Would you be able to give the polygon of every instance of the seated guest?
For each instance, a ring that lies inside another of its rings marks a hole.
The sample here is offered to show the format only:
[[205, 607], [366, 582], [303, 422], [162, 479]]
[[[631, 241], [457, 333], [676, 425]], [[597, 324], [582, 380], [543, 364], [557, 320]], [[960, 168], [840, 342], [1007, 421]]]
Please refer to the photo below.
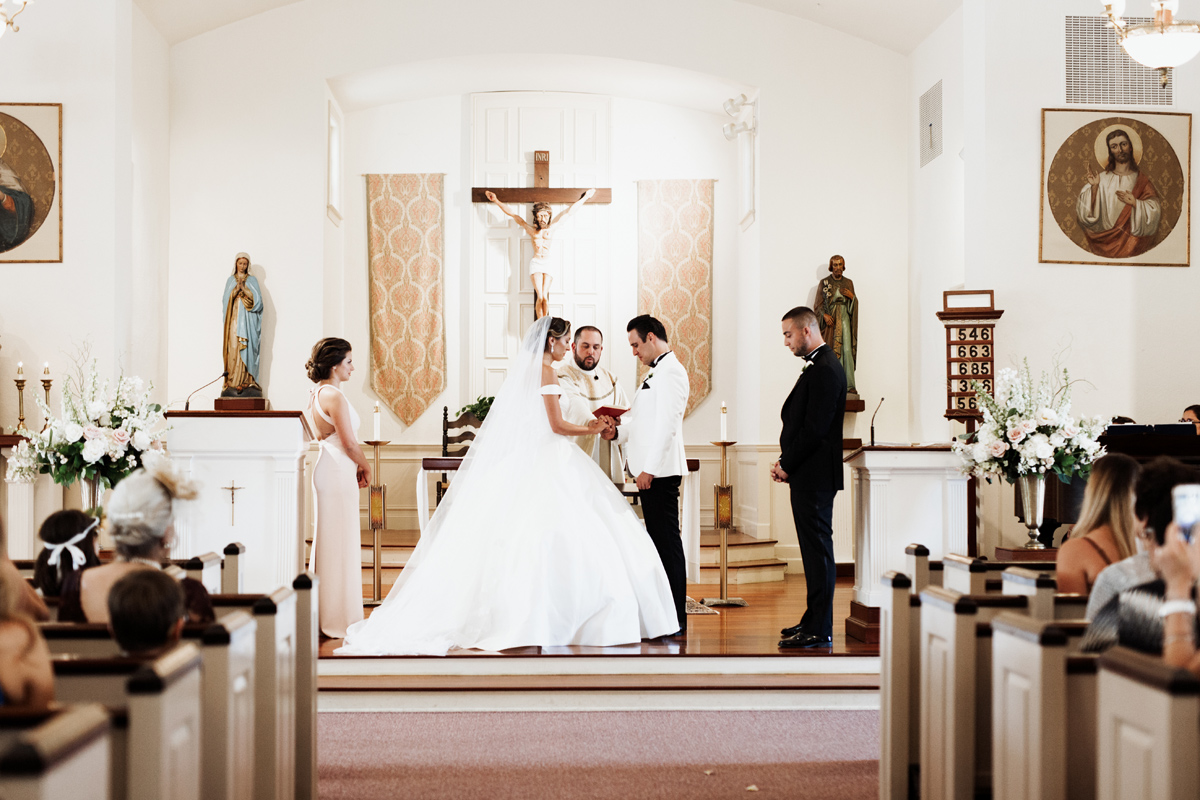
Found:
[[[155, 458], [120, 482], [112, 492], [106, 507], [106, 525], [115, 542], [116, 558], [112, 563], [73, 573], [63, 580], [58, 621], [108, 622], [108, 592], [117, 581], [134, 571], [150, 569], [161, 570], [173, 537], [174, 501], [193, 499], [197, 493], [195, 485], [177, 475], [165, 458]], [[193, 622], [209, 622], [215, 619], [209, 594], [198, 581], [185, 578], [181, 583], [187, 599], [188, 619]]]
[[1088, 594], [1098, 575], [1109, 565], [1134, 555], [1135, 547], [1134, 486], [1140, 468], [1134, 459], [1124, 454], [1109, 454], [1097, 460], [1089, 476], [1078, 521], [1068, 539], [1061, 547], [1057, 557], [1056, 575], [1059, 592]]
[[1184, 411], [1179, 421], [1182, 423], [1189, 422], [1193, 424], [1196, 428], [1197, 434], [1200, 434], [1200, 404], [1195, 404], [1187, 407]]
[[1195, 598], [1197, 581], [1200, 576], [1200, 526], [1193, 527], [1190, 542], [1184, 539], [1178, 526], [1173, 523], [1168, 529], [1165, 545], [1156, 552], [1155, 564], [1165, 583], [1164, 603], [1159, 612], [1163, 620], [1163, 637], [1162, 650], [1164, 661], [1172, 666], [1185, 668], [1200, 677], [1200, 655], [1196, 642], [1196, 607]]
[[77, 510], [63, 510], [50, 514], [39, 529], [39, 537], [44, 543], [35, 563], [33, 585], [46, 597], [56, 597], [60, 595], [64, 576], [101, 563], [96, 552], [96, 538], [99, 519]]
[[1156, 615], [1163, 602], [1165, 585], [1154, 567], [1157, 551], [1163, 546], [1173, 515], [1171, 493], [1175, 485], [1198, 482], [1200, 475], [1194, 469], [1168, 457], [1159, 457], [1144, 466], [1136, 484], [1134, 513], [1138, 520], [1138, 554], [1105, 569], [1096, 580], [1087, 610], [1088, 619], [1092, 621], [1082, 645], [1085, 651], [1099, 651], [1117, 643], [1147, 652], [1159, 653], [1162, 645], [1162, 620]]
[[113, 584], [108, 595], [109, 626], [113, 636], [125, 655], [144, 658], [156, 658], [178, 644], [187, 614], [184, 592], [179, 583], [161, 571], [142, 569], [130, 573]]
[[1126, 416], [1115, 416], [1111, 421], [1110, 425], [1136, 424], [1136, 422], [1133, 418]]
[[0, 526], [0, 580], [4, 580], [10, 585], [18, 588], [18, 611], [35, 621], [47, 621], [50, 616], [47, 606], [35, 589], [26, 581], [17, 568], [7, 556], [7, 547], [4, 540], [2, 523]]
[[15, 707], [44, 708], [54, 699], [53, 672], [48, 647], [33, 621], [24, 610], [24, 591], [28, 584], [14, 569], [0, 572], [0, 707]]

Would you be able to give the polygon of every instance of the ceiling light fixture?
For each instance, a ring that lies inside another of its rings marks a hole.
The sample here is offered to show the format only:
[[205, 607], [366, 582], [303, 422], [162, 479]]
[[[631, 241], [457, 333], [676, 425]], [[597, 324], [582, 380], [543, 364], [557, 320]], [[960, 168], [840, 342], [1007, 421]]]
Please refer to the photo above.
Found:
[[15, 19], [25, 8], [31, 0], [0, 0], [0, 20], [3, 20], [3, 24], [0, 24], [0, 36], [2, 36], [9, 27], [16, 33], [20, 30], [18, 25], [16, 24]]
[[1182, 65], [1200, 53], [1200, 23], [1192, 21], [1176, 21], [1173, 16], [1178, 12], [1179, 0], [1150, 0], [1150, 5], [1154, 13], [1152, 22], [1138, 25], [1129, 25], [1122, 20], [1126, 0], [1101, 0], [1110, 25], [1115, 31], [1123, 48], [1130, 57], [1142, 65], [1160, 71], [1160, 85], [1165, 87], [1168, 80], [1168, 69]]

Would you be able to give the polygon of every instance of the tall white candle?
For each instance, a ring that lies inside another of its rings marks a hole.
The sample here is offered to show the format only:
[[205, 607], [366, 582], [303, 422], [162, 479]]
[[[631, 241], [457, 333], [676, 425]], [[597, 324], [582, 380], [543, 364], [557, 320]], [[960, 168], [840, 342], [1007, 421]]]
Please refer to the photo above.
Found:
[[725, 402], [722, 402], [721, 406], [720, 427], [720, 442], [728, 441], [727, 426], [727, 408]]
[[373, 441], [381, 441], [381, 412], [379, 402], [376, 401], [374, 409], [374, 432]]
[[49, 378], [50, 376], [49, 363], [45, 361], [43, 374], [45, 378]]
[[23, 378], [23, 362], [19, 361], [17, 367], [17, 379]]

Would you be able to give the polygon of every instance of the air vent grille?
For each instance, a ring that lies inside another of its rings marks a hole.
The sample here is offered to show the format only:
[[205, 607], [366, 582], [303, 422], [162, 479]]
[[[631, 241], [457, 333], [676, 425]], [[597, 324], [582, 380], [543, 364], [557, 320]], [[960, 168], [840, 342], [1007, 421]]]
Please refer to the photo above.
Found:
[[940, 80], [920, 97], [919, 108], [920, 128], [919, 132], [920, 144], [920, 161], [922, 168], [942, 153], [943, 145], [942, 118], [942, 83]]
[[[1173, 106], [1174, 70], [1169, 71], [1167, 87], [1160, 87], [1160, 74], [1137, 63], [1124, 52], [1114, 31], [1108, 28], [1104, 16], [1066, 16], [1065, 56], [1066, 104], [1099, 105], [1114, 105]], [[1124, 18], [1131, 25], [1147, 23], [1149, 18]]]

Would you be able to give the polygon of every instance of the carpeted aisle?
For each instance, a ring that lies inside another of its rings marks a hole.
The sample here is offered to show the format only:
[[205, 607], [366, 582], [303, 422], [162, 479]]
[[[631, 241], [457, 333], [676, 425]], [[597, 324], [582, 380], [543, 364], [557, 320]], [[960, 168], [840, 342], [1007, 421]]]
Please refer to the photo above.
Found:
[[769, 795], [792, 798], [874, 798], [878, 796], [879, 713], [872, 711], [656, 711], [652, 712], [374, 713], [320, 713], [319, 718], [319, 787], [322, 800], [389, 798], [522, 798], [687, 798], [691, 800]]

